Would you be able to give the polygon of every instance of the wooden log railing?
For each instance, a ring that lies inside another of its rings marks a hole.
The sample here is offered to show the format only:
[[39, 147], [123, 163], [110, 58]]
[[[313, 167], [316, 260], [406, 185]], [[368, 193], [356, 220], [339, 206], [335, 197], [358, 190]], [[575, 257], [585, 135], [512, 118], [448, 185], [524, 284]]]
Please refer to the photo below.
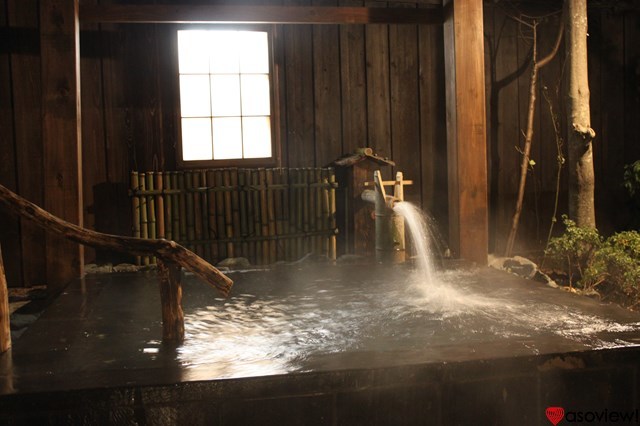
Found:
[[184, 316], [181, 305], [182, 291], [180, 277], [180, 267], [187, 269], [226, 296], [234, 282], [216, 268], [189, 250], [173, 241], [161, 239], [146, 239], [109, 235], [86, 229], [62, 220], [0, 185], [0, 206], [21, 217], [30, 220], [47, 231], [56, 233], [72, 241], [99, 249], [112, 250], [138, 256], [155, 256], [159, 264], [158, 272], [160, 279], [163, 327], [163, 341], [168, 342], [181, 343], [184, 338]]

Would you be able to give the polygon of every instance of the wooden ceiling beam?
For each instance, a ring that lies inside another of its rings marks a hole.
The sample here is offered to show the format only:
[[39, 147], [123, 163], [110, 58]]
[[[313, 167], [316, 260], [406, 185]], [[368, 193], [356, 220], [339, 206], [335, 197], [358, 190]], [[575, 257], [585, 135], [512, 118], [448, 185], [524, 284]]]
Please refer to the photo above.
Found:
[[85, 23], [249, 23], [272, 24], [443, 24], [442, 7], [406, 8], [348, 7], [281, 6], [244, 6], [214, 5], [128, 5], [107, 4], [103, 5], [80, 5], [80, 22]]

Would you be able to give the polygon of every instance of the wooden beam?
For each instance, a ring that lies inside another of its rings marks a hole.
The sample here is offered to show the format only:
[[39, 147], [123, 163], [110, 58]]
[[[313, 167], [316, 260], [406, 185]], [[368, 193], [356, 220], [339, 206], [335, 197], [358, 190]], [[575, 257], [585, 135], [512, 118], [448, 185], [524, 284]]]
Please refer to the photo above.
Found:
[[482, 0], [444, 0], [444, 26], [447, 126], [450, 236], [450, 247], [457, 256], [486, 265], [488, 252], [488, 213], [487, 190], [486, 135], [484, 60], [483, 19]]
[[[44, 163], [44, 205], [47, 210], [67, 221], [82, 226], [82, 187], [80, 106], [79, 39], [78, 0], [41, 0], [40, 5], [40, 38], [41, 42], [43, 155]], [[46, 253], [47, 285], [54, 289], [59, 289], [73, 279], [82, 275], [84, 259], [82, 247], [49, 233], [46, 239]]]
[[104, 5], [82, 5], [80, 12], [80, 20], [84, 23], [251, 23], [274, 24], [436, 24], [442, 24], [442, 8], [438, 6], [431, 8], [388, 8], [313, 6], [240, 6], [218, 5], [128, 5], [106, 4]]

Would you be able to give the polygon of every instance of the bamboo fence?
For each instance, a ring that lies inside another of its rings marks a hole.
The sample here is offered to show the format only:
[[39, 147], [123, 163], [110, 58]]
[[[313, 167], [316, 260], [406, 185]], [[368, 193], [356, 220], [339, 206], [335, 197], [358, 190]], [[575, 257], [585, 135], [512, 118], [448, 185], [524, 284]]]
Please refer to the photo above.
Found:
[[[131, 198], [133, 218], [132, 232], [135, 237], [173, 239], [213, 264], [229, 257], [246, 257], [254, 265], [272, 264], [279, 261], [294, 261], [311, 252], [336, 259], [336, 182], [334, 170], [330, 168], [276, 168], [244, 169], [215, 169], [160, 172], [131, 172]], [[138, 264], [154, 264], [154, 257], [139, 257]]]

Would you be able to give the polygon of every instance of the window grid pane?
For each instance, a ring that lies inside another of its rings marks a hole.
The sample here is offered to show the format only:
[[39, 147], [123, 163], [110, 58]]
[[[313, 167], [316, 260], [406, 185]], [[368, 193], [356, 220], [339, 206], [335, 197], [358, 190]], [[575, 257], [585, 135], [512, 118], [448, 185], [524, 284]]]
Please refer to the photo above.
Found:
[[[219, 31], [185, 30], [178, 32], [181, 111], [183, 129], [182, 133], [183, 157], [184, 161], [205, 160], [264, 158], [272, 157], [269, 63], [268, 58], [268, 37], [266, 32], [246, 31]], [[202, 120], [206, 120], [207, 132]]]

